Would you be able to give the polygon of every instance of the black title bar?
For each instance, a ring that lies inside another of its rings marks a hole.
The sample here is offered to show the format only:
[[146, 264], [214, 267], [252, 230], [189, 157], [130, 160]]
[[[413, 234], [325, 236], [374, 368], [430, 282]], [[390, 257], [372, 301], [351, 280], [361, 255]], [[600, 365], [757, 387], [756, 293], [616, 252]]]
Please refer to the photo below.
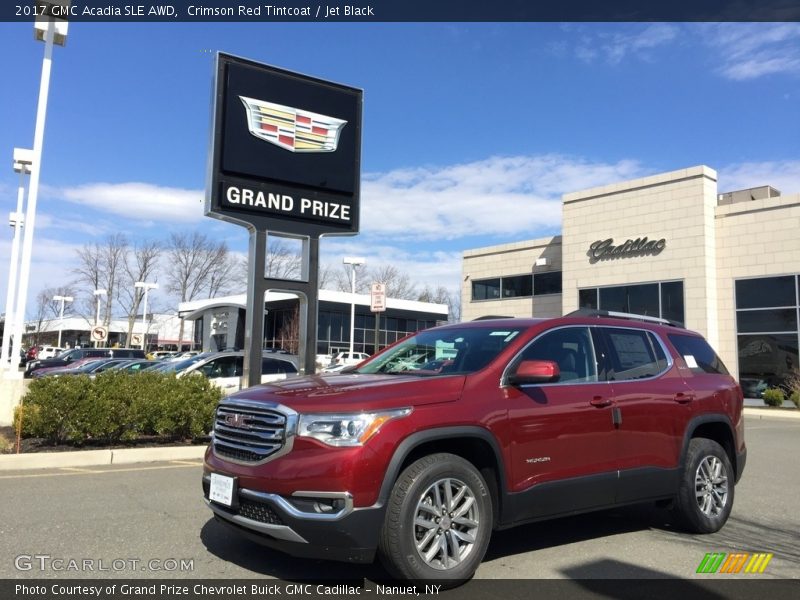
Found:
[[38, 16], [52, 16], [78, 22], [276, 22], [593, 22], [735, 21], [800, 22], [800, 0], [493, 0], [422, 0], [342, 2], [338, 0], [277, 0], [274, 4], [267, 0], [208, 0], [174, 1], [167, 3], [138, 3], [134, 0], [32, 0], [23, 1], [8, 0], [0, 5], [0, 21], [31, 21]]

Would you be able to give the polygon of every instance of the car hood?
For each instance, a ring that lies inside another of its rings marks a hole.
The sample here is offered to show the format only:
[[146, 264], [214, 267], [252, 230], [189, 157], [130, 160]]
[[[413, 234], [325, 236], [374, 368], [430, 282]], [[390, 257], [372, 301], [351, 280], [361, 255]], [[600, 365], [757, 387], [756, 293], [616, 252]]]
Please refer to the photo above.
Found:
[[291, 378], [277, 382], [255, 386], [231, 395], [229, 399], [243, 399], [278, 403], [301, 412], [321, 411], [326, 412], [362, 410], [374, 410], [448, 402], [459, 399], [466, 377], [457, 375], [426, 377], [409, 375], [363, 374], [348, 374], [317, 375]]

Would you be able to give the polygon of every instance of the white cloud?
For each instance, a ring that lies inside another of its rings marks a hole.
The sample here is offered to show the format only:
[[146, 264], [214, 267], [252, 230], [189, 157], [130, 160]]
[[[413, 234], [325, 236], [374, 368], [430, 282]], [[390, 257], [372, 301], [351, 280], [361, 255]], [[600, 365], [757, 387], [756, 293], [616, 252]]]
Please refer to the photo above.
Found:
[[654, 49], [671, 43], [677, 39], [679, 28], [675, 25], [663, 23], [658, 23], [645, 26], [639, 25], [627, 25], [621, 26], [621, 30], [613, 33], [607, 32], [602, 32], [595, 34], [584, 32], [575, 47], [575, 56], [580, 60], [590, 64], [599, 58], [610, 64], [615, 65], [630, 57], [647, 61], [653, 60], [652, 53]]
[[165, 222], [186, 224], [199, 223], [203, 218], [203, 208], [204, 192], [200, 190], [191, 190], [154, 185], [149, 183], [130, 182], [117, 184], [103, 183], [91, 183], [74, 187], [60, 188], [47, 188], [47, 194], [104, 213], [108, 213], [141, 223]]
[[743, 81], [779, 73], [800, 74], [800, 23], [723, 23], [710, 25], [698, 25], [698, 29], [706, 43], [718, 52], [722, 63], [717, 70], [722, 76], [732, 80]]
[[779, 190], [784, 195], [800, 193], [800, 160], [786, 160], [784, 161], [771, 161], [738, 163], [729, 165], [718, 171], [718, 188], [721, 193], [766, 185], [770, 185]]
[[362, 230], [400, 240], [449, 240], [478, 235], [515, 237], [522, 234], [530, 237], [559, 230], [561, 218], [561, 194], [643, 175], [643, 170], [637, 162], [625, 160], [613, 164], [587, 161], [553, 154], [537, 156], [496, 157], [470, 163], [428, 168], [400, 169], [384, 173], [365, 176], [362, 188]]

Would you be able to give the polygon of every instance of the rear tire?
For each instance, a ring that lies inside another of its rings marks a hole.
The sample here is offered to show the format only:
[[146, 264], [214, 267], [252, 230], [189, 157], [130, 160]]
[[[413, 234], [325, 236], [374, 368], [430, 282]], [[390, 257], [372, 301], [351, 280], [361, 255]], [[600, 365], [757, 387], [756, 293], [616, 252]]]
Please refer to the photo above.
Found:
[[728, 455], [717, 442], [704, 438], [695, 438], [690, 441], [674, 509], [674, 515], [681, 526], [691, 533], [712, 533], [721, 529], [730, 515], [734, 498], [734, 472]]
[[489, 489], [480, 473], [470, 462], [454, 454], [440, 453], [421, 458], [405, 469], [396, 482], [389, 497], [384, 525], [381, 533], [378, 550], [382, 562], [394, 576], [407, 580], [438, 583], [447, 587], [453, 587], [471, 578], [482, 560], [488, 546], [492, 528], [492, 502]]

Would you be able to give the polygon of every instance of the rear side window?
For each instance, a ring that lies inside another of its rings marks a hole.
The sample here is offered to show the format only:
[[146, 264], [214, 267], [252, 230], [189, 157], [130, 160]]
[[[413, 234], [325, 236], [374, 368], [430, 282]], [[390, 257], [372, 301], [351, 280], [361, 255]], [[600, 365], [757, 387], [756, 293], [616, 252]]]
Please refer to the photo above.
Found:
[[654, 334], [643, 330], [637, 330], [617, 328], [604, 328], [608, 343], [612, 372], [609, 379], [618, 380], [626, 380], [647, 378], [656, 376], [666, 370], [668, 363], [664, 350]]
[[706, 373], [728, 375], [728, 371], [720, 359], [708, 343], [702, 338], [693, 336], [674, 334], [670, 334], [668, 338], [678, 352], [684, 359], [687, 365], [693, 373], [701, 374]]
[[293, 364], [287, 361], [275, 360], [277, 359], [264, 358], [262, 361], [262, 374], [292, 374], [297, 373], [297, 371]]

